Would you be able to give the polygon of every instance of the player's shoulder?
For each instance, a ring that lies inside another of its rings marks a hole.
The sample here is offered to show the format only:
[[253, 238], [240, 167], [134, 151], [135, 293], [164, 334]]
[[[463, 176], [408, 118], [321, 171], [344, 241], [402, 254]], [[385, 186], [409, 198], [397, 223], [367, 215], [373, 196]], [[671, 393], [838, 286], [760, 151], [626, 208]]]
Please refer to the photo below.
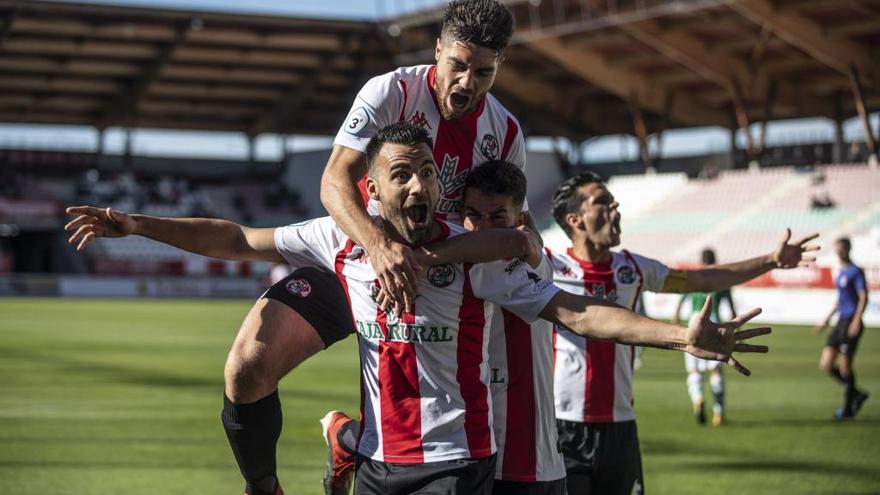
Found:
[[325, 216], [305, 220], [276, 228], [281, 231], [303, 231], [307, 230], [317, 234], [321, 234], [345, 237], [345, 234], [335, 221], [329, 216]]
[[504, 122], [511, 122], [518, 129], [522, 128], [516, 116], [510, 111], [496, 98], [491, 93], [487, 93], [485, 97], [485, 105], [484, 112], [488, 112], [493, 119]]
[[545, 246], [544, 251], [545, 258], [549, 263], [554, 272], [560, 275], [570, 275], [574, 272], [572, 270], [580, 267], [579, 263], [574, 259], [568, 251], [568, 249], [562, 250], [558, 250]]
[[639, 268], [649, 265], [664, 265], [661, 261], [624, 249], [617, 251], [612, 251], [613, 264], [624, 264], [635, 265]]
[[417, 65], [415, 66], [403, 66], [389, 72], [376, 76], [371, 80], [387, 82], [395, 82], [402, 81], [406, 83], [423, 80], [426, 80], [432, 66], [428, 65]]
[[400, 67], [392, 71], [377, 75], [371, 78], [365, 83], [361, 92], [361, 97], [368, 97], [372, 98], [383, 97], [394, 94], [401, 94], [418, 81], [426, 78], [431, 66], [423, 65], [420, 66], [412, 66]]

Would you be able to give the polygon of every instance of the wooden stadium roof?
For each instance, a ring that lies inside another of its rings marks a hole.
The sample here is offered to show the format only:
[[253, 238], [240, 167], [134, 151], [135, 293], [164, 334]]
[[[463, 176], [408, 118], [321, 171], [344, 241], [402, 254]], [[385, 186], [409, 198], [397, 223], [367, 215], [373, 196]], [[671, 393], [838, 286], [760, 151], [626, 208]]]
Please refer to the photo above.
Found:
[[325, 134], [337, 129], [360, 85], [371, 75], [389, 70], [392, 62], [374, 23], [160, 10], [50, 2], [0, 0], [0, 122], [27, 122], [194, 129], [243, 131], [251, 135], [272, 131], [288, 133]]
[[[642, 136], [668, 128], [714, 125], [730, 128], [768, 120], [821, 116], [838, 120], [856, 115], [860, 103], [866, 111], [880, 107], [880, 0], [508, 0], [518, 27], [492, 92], [521, 119], [531, 134], [564, 136], [579, 140], [603, 134], [624, 133]], [[362, 82], [399, 64], [430, 63], [441, 17], [441, 8], [378, 23], [173, 11], [35, 1], [0, 0], [0, 122], [31, 122], [241, 131], [253, 135], [265, 132], [334, 134]]]
[[[766, 120], [822, 116], [834, 119], [857, 114], [852, 82], [855, 74], [868, 108], [880, 108], [880, 0], [515, 0], [507, 2], [516, 20], [516, 34], [493, 91], [507, 106], [516, 106], [534, 128], [549, 134], [577, 137], [615, 133], [637, 134], [639, 125], [654, 133], [661, 128], [712, 125], [728, 127]], [[440, 29], [441, 9], [393, 20], [391, 30], [401, 34], [394, 40], [399, 63], [430, 60], [431, 52], [426, 50]]]

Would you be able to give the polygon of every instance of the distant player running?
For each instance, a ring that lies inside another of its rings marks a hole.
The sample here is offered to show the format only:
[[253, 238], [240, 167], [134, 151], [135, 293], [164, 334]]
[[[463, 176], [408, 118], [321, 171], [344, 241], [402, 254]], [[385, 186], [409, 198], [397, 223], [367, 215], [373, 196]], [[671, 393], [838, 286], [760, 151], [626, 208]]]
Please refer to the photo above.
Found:
[[838, 320], [833, 332], [829, 335], [821, 354], [819, 367], [845, 386], [844, 403], [835, 413], [836, 419], [846, 419], [853, 418], [861, 408], [868, 397], [867, 393], [856, 388], [854, 365], [855, 354], [864, 329], [862, 318], [868, 301], [868, 291], [864, 271], [852, 262], [850, 257], [851, 241], [845, 237], [835, 241], [835, 251], [841, 263], [840, 271], [837, 277], [838, 301], [823, 323], [816, 327], [814, 334], [819, 334], [828, 327], [834, 314], [838, 312]]
[[[633, 308], [641, 291], [666, 292], [713, 292], [741, 283], [776, 268], [791, 268], [815, 261], [804, 252], [818, 250], [816, 246], [805, 246], [816, 234], [790, 244], [790, 230], [773, 253], [740, 262], [683, 271], [670, 269], [658, 261], [627, 252], [612, 252], [611, 248], [620, 244], [620, 215], [617, 202], [597, 174], [584, 173], [562, 182], [553, 198], [553, 213], [557, 222], [570, 238], [573, 245], [563, 252], [548, 251], [553, 264], [556, 284], [568, 291], [602, 297], [628, 308]], [[564, 330], [557, 330], [555, 344], [555, 396], [560, 445], [566, 459], [568, 495], [641, 494], [644, 487], [632, 392], [634, 350], [632, 346], [582, 338]], [[698, 315], [708, 319], [710, 296]], [[733, 359], [728, 364], [747, 375], [749, 371]]]
[[[702, 425], [706, 423], [705, 407], [703, 395], [703, 376], [706, 372], [710, 373], [710, 386], [713, 396], [713, 415], [712, 424], [717, 427], [724, 423], [725, 385], [722, 363], [716, 361], [704, 360], [686, 354], [685, 359], [685, 367], [688, 374], [687, 379], [687, 386], [693, 409], [697, 422]], [[711, 296], [713, 300], [711, 318], [715, 321], [721, 321], [719, 311], [722, 301], [727, 301], [732, 317], [737, 316], [730, 289], [724, 289], [712, 293], [698, 292], [688, 293], [681, 298], [675, 312], [674, 323], [679, 323], [682, 309], [686, 302], [690, 303], [691, 316], [688, 320], [697, 316], [700, 310], [705, 304], [707, 297]], [[715, 252], [711, 249], [706, 249], [701, 253], [703, 267], [714, 265], [716, 261]]]

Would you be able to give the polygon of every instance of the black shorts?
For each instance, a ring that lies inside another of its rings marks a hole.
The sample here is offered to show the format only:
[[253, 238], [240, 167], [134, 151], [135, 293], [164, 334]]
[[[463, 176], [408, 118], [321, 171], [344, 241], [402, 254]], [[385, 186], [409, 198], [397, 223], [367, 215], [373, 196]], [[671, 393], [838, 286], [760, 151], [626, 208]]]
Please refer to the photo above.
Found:
[[559, 480], [549, 481], [523, 482], [496, 480], [494, 481], [492, 495], [566, 495], [566, 481], [564, 478]]
[[278, 301], [292, 308], [314, 327], [322, 340], [325, 348], [355, 332], [351, 309], [347, 297], [337, 276], [326, 270], [310, 267], [297, 269], [267, 290], [261, 297]]
[[409, 494], [432, 495], [491, 495], [495, 469], [496, 455], [485, 458], [477, 459], [464, 459], [416, 464], [408, 464], [386, 463], [359, 456], [356, 464], [355, 487], [354, 493], [358, 495], [400, 495]]
[[590, 424], [557, 419], [559, 442], [566, 466], [568, 495], [619, 495], [644, 494], [642, 467], [637, 431], [635, 421]]
[[860, 330], [859, 336], [852, 340], [848, 335], [848, 330], [853, 318], [851, 317], [844, 318], [840, 317], [834, 329], [828, 337], [825, 345], [837, 349], [843, 354], [847, 356], [854, 356], [857, 346], [864, 329], [862, 322], [859, 322]]

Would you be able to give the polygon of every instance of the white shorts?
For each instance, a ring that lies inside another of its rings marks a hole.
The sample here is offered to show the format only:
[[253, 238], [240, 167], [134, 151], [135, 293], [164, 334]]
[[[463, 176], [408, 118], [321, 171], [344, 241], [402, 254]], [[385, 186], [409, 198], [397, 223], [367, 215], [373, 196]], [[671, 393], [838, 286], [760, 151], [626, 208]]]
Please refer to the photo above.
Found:
[[714, 371], [725, 364], [719, 361], [702, 359], [687, 353], [684, 353], [685, 365], [686, 369], [689, 373], [696, 372]]

